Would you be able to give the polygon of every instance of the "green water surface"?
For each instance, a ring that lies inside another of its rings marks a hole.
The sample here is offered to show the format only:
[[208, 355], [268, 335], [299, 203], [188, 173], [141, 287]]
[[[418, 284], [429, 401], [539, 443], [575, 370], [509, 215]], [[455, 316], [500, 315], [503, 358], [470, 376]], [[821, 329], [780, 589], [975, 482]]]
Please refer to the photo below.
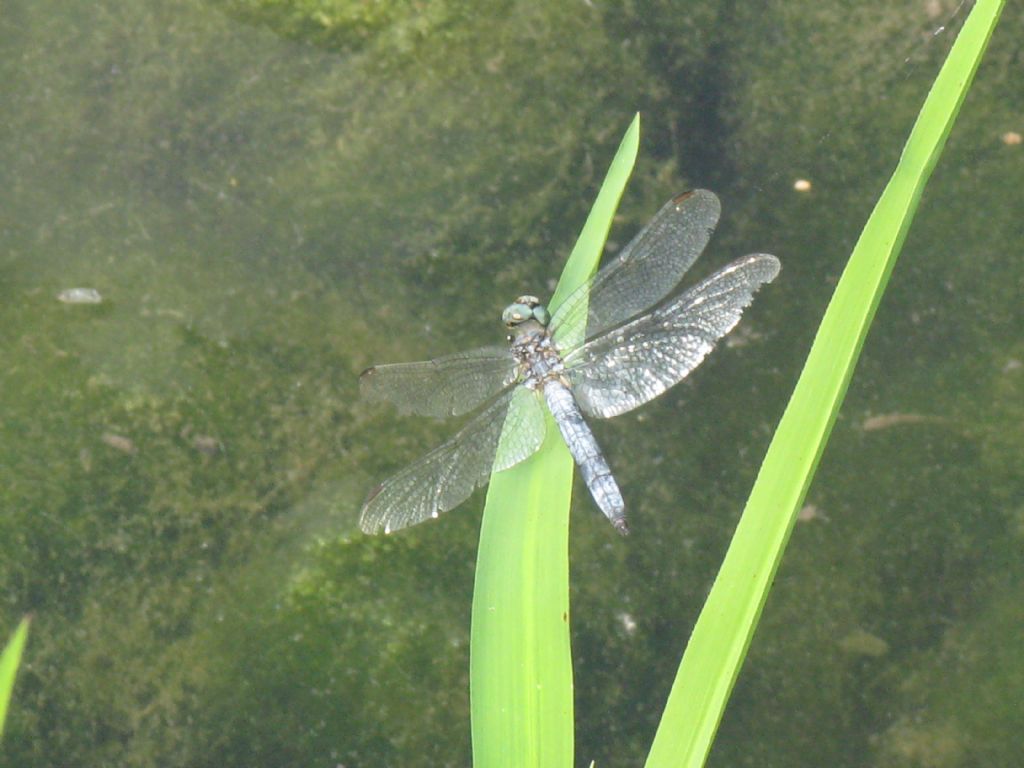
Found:
[[[677, 662], [834, 283], [964, 13], [954, 2], [778, 3], [646, 2], [346, 3], [329, 0], [10, 2], [0, 17], [0, 634], [6, 638], [24, 614], [35, 615], [0, 754], [5, 766], [467, 766], [469, 600], [481, 495], [441, 520], [386, 539], [364, 537], [355, 525], [361, 499], [372, 485], [451, 433], [450, 427], [359, 402], [355, 378], [365, 366], [501, 342], [500, 310], [516, 294], [549, 294], [621, 134], [637, 109], [644, 114], [640, 159], [609, 246], [619, 246], [672, 195], [692, 186], [710, 187], [723, 199], [724, 217], [698, 275], [752, 250], [778, 254], [784, 271], [705, 366], [650, 407], [595, 427], [626, 497], [634, 535], [618, 538], [578, 485], [571, 544], [579, 760], [610, 766], [639, 764], [647, 750]], [[1024, 153], [1018, 46], [1024, 15], [1007, 9], [925, 198], [882, 306], [709, 761], [712, 766], [1018, 766], [1024, 523], [1024, 325], [1021, 194]], [[100, 304], [64, 303], [57, 296], [72, 287], [98, 290]]]

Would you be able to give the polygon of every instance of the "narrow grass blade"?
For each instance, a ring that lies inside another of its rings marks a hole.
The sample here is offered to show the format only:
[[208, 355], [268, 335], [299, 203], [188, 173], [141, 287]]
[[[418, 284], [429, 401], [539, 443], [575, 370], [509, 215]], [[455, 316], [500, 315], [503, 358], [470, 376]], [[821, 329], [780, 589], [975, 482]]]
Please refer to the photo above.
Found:
[[928, 95], [896, 169], [866, 225], [831, 300], [793, 394], [771, 444], [719, 574], [689, 642], [646, 764], [650, 768], [669, 766], [698, 766], [704, 763], [727, 700], [747, 650], [784, 547], [843, 398], [869, 326], [911, 222], [923, 188], [934, 167], [1001, 11], [1003, 0], [978, 0]]
[[[568, 576], [568, 528], [573, 462], [549, 414], [547, 437], [539, 452], [525, 462], [492, 477], [483, 514], [473, 605], [471, 639], [471, 708], [474, 764], [479, 768], [501, 766], [513, 768], [570, 768], [573, 764], [573, 695], [569, 632]], [[639, 115], [625, 135], [548, 308], [552, 309], [595, 271], [616, 208], [635, 161], [639, 139]]]
[[22, 653], [27, 639], [29, 624], [29, 619], [25, 618], [20, 623], [11, 639], [0, 656], [0, 738], [2, 738], [7, 711]]

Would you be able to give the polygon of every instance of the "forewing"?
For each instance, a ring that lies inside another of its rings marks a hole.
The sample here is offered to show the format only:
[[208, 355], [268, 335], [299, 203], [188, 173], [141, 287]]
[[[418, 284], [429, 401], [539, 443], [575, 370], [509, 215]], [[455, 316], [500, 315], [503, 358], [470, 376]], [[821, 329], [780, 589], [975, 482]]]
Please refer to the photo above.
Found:
[[513, 381], [516, 376], [516, 362], [508, 348], [493, 346], [450, 355], [427, 361], [373, 366], [360, 375], [360, 388], [363, 396], [370, 400], [391, 402], [402, 412], [441, 418], [460, 415], [473, 410]]
[[593, 339], [567, 357], [566, 364], [574, 393], [583, 411], [589, 415], [605, 418], [627, 412], [652, 399], [680, 381], [702, 362], [718, 340], [735, 326], [759, 287], [775, 278], [781, 266], [773, 255], [754, 254], [735, 261], [656, 310], [620, 328]]
[[[387, 480], [371, 492], [362, 509], [359, 526], [366, 533], [389, 533], [432, 518], [459, 505], [479, 486], [485, 483], [493, 469], [505, 469], [526, 458], [537, 450], [543, 441], [545, 420], [536, 392], [515, 386], [474, 417], [453, 438]], [[506, 436], [501, 439], [503, 427], [507, 422]], [[514, 398], [516, 407], [508, 408]]]
[[572, 293], [555, 312], [550, 324], [555, 342], [563, 352], [574, 347], [585, 337], [591, 338], [626, 321], [665, 298], [676, 286], [704, 249], [719, 218], [720, 204], [714, 193], [706, 190], [696, 190], [682, 194], [668, 202], [617, 256], [584, 285]]

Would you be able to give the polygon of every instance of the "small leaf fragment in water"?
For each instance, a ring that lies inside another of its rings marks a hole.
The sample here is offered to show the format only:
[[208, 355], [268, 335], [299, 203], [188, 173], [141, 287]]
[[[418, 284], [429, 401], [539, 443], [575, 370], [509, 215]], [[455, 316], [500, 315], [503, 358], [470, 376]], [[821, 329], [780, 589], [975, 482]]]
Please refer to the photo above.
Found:
[[212, 456], [219, 454], [223, 449], [223, 445], [217, 438], [207, 435], [194, 435], [191, 441], [192, 447], [196, 450], [205, 455]]
[[840, 649], [849, 654], [876, 658], [886, 655], [889, 651], [889, 645], [885, 640], [862, 629], [856, 629], [838, 641]]
[[70, 304], [98, 304], [102, 303], [103, 299], [99, 291], [93, 288], [85, 288], [77, 287], [63, 290], [57, 294], [57, 299], [63, 303]]
[[815, 504], [806, 503], [797, 514], [797, 523], [808, 523], [814, 521], [830, 522], [830, 518], [819, 508]]
[[112, 433], [104, 433], [101, 437], [102, 442], [114, 449], [124, 453], [133, 455], [137, 452], [137, 448], [132, 440], [126, 437]]
[[861, 426], [862, 430], [866, 432], [881, 430], [901, 425], [935, 423], [943, 423], [947, 421], [941, 417], [915, 413], [897, 413], [883, 414], [869, 417], [865, 419]]

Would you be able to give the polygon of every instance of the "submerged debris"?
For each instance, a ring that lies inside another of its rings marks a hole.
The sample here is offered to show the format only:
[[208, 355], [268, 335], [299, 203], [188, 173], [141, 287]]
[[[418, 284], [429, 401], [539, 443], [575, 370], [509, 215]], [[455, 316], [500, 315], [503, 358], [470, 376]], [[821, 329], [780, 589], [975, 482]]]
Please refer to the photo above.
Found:
[[865, 419], [861, 426], [862, 430], [868, 432], [886, 429], [896, 426], [912, 424], [946, 424], [950, 421], [942, 417], [915, 413], [903, 413], [897, 412], [869, 417]]
[[217, 437], [205, 434], [194, 433], [191, 425], [186, 425], [179, 433], [180, 437], [188, 442], [192, 448], [201, 453], [208, 456], [214, 456], [224, 451], [224, 445]]
[[207, 435], [201, 435], [197, 434], [192, 437], [191, 442], [192, 447], [199, 452], [205, 455], [212, 456], [219, 454], [223, 449], [223, 444], [215, 437]]
[[830, 522], [830, 519], [820, 508], [813, 504], [807, 502], [797, 514], [797, 523], [808, 523], [814, 521]]
[[57, 299], [63, 303], [70, 304], [102, 304], [103, 298], [97, 289], [91, 288], [76, 287], [63, 290], [56, 295]]
[[114, 449], [130, 455], [137, 453], [137, 448], [134, 442], [130, 438], [120, 435], [108, 432], [103, 434], [101, 437], [102, 442], [108, 446]]
[[859, 628], [854, 630], [838, 641], [839, 648], [848, 654], [877, 658], [885, 655], [891, 650], [887, 641], [865, 630]]

